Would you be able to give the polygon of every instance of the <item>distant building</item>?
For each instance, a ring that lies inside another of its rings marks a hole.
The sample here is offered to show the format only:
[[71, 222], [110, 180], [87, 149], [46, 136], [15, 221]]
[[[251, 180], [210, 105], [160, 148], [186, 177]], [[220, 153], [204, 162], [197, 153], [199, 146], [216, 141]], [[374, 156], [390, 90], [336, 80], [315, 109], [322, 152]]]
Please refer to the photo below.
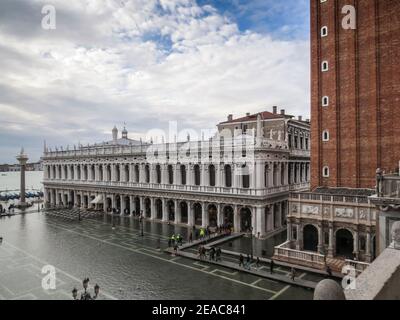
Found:
[[[6, 164], [2, 164], [4, 165], [0, 165], [0, 172], [19, 172], [20, 170], [19, 164], [11, 164], [13, 165]], [[26, 171], [43, 171], [43, 166], [41, 161], [33, 163], [27, 163], [26, 166]]]
[[[153, 220], [193, 226], [214, 227], [223, 224], [229, 224], [237, 231], [251, 232], [255, 235], [262, 237], [271, 232], [285, 229], [289, 192], [295, 190], [307, 190], [309, 186], [309, 123], [283, 114], [276, 114], [276, 107], [273, 112], [263, 112], [236, 119], [229, 115], [227, 121], [218, 124], [218, 135], [206, 141], [190, 141], [190, 137], [184, 142], [154, 144], [130, 139], [125, 128], [120, 139], [117, 128], [112, 129], [112, 140], [106, 142], [88, 146], [81, 146], [72, 150], [45, 150], [43, 155], [45, 200], [47, 206], [67, 205], [84, 208], [93, 208], [107, 212], [116, 211], [122, 215], [143, 214], [144, 218]], [[242, 148], [248, 142], [248, 148]], [[153, 155], [149, 150], [156, 150]]]

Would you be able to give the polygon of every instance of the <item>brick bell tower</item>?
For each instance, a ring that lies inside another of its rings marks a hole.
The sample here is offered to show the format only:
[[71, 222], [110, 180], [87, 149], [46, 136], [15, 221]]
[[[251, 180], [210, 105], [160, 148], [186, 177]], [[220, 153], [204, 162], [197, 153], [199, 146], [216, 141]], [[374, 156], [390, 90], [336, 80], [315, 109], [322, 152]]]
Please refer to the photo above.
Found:
[[359, 188], [372, 188], [375, 184], [375, 170], [380, 167], [387, 172], [395, 170], [398, 166], [400, 158], [400, 0], [311, 0], [311, 109], [312, 121], [311, 126], [312, 138], [311, 151], [312, 189], [319, 186]]

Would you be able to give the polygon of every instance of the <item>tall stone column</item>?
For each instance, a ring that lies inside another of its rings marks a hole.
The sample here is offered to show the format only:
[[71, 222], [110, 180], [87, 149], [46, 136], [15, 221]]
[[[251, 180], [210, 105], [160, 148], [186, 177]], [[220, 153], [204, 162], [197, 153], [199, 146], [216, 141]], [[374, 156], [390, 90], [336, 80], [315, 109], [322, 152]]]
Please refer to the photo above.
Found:
[[133, 209], [134, 211], [135, 209], [135, 197], [132, 195], [128, 196], [130, 197], [130, 210], [129, 215], [132, 216]]
[[222, 225], [223, 223], [223, 219], [221, 209], [221, 204], [217, 204], [217, 222], [218, 226]]
[[155, 200], [154, 198], [150, 198], [150, 202], [151, 218], [152, 220], [156, 219], [156, 213], [155, 204]]
[[303, 228], [301, 224], [299, 223], [297, 226], [297, 237], [296, 246], [296, 250], [302, 250], [303, 246]]
[[333, 256], [333, 246], [334, 238], [333, 240], [334, 236], [333, 227], [330, 223], [329, 228], [329, 238], [328, 253], [328, 257], [332, 258]]
[[238, 211], [238, 207], [236, 204], [234, 207], [234, 230], [235, 232], [239, 232], [241, 231], [240, 228], [240, 216]]
[[189, 226], [193, 226], [195, 224], [194, 217], [194, 203], [190, 201], [188, 201], [188, 224]]
[[256, 233], [254, 234], [258, 235], [258, 232], [262, 238], [266, 233], [265, 226], [265, 216], [264, 212], [263, 207], [255, 207], [254, 209], [256, 217], [256, 224], [255, 229], [254, 227]]
[[317, 246], [319, 254], [324, 254], [324, 233], [322, 224], [320, 224], [318, 230], [318, 246]]
[[177, 224], [181, 222], [181, 214], [180, 207], [178, 201], [179, 200], [174, 200], [175, 212], [175, 221], [173, 221]]
[[287, 241], [292, 241], [292, 222], [289, 220], [288, 219], [287, 226]]
[[354, 233], [354, 243], [353, 248], [354, 246], [353, 250], [354, 249], [353, 253], [358, 261], [359, 257], [359, 233], [360, 232], [356, 231]]
[[208, 217], [207, 208], [207, 204], [208, 203], [204, 202], [202, 204], [202, 227], [207, 227], [208, 223]]
[[162, 198], [162, 221], [167, 222], [168, 220], [168, 215], [167, 204], [167, 200], [164, 198]]
[[145, 215], [144, 204], [144, 197], [140, 196], [139, 198], [140, 208], [140, 213], [144, 215], [143, 216]]
[[121, 207], [120, 208], [121, 210], [120, 214], [123, 215], [124, 215], [124, 212], [126, 208], [125, 197], [125, 195], [120, 195], [120, 203]]
[[26, 203], [25, 194], [25, 174], [26, 164], [28, 160], [28, 156], [24, 153], [24, 149], [22, 148], [20, 153], [17, 157], [18, 162], [19, 160], [20, 170], [20, 198], [19, 207], [23, 208], [27, 207], [28, 204]]
[[366, 239], [366, 258], [367, 262], [371, 262], [372, 261], [371, 248], [371, 230], [368, 230], [367, 228]]

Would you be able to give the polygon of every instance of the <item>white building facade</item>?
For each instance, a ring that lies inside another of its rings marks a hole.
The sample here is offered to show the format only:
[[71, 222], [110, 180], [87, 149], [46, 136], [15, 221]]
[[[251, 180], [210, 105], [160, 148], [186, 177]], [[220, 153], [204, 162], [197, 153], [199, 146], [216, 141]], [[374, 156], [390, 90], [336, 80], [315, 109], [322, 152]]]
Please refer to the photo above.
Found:
[[89, 208], [126, 216], [141, 215], [146, 219], [190, 226], [215, 227], [219, 225], [230, 224], [236, 232], [252, 232], [255, 236], [263, 237], [269, 233], [285, 227], [288, 208], [288, 198], [290, 191], [305, 190], [309, 189], [309, 145], [303, 144], [297, 148], [289, 148], [288, 133], [300, 132], [309, 138], [309, 124], [304, 121], [296, 121], [286, 116], [279, 117], [273, 116], [274, 124], [277, 120], [282, 122], [284, 132], [279, 133], [280, 139], [266, 136], [269, 118], [266, 112], [247, 117], [247, 121], [255, 123], [255, 129], [251, 133], [240, 130], [229, 136], [220, 129], [216, 136], [206, 141], [190, 141], [156, 144], [128, 139], [128, 134], [125, 128], [120, 139], [117, 129], [113, 129], [113, 140], [105, 143], [79, 147], [72, 150], [52, 150], [45, 148], [43, 156], [45, 202], [47, 207], [65, 206], [83, 208]]

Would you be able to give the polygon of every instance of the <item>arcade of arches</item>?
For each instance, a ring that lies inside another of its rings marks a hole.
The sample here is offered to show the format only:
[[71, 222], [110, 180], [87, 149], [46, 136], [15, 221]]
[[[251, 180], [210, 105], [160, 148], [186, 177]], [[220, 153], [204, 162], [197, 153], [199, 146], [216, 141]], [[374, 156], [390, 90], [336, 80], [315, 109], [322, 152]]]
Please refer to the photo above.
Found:
[[370, 262], [376, 257], [376, 244], [374, 228], [354, 228], [350, 225], [333, 224], [323, 225], [305, 221], [300, 223], [293, 221], [289, 218], [288, 223], [288, 241], [295, 243], [296, 250], [300, 250], [313, 252], [317, 252], [321, 254], [325, 254], [329, 257], [336, 257], [346, 259], [357, 259], [357, 260]]
[[72, 190], [64, 190], [48, 188], [46, 191], [46, 201], [49, 206], [66, 206], [82, 208], [91, 208], [103, 211], [107, 213], [116, 212], [122, 215], [130, 216], [135, 215], [143, 215], [144, 218], [179, 224], [193, 225], [213, 228], [221, 224], [229, 225], [233, 228], [235, 232], [251, 232], [257, 236], [264, 236], [268, 233], [286, 226], [286, 220], [288, 204], [286, 200], [262, 206], [257, 206], [251, 205], [247, 206], [225, 203], [200, 202], [198, 201], [145, 196], [138, 196], [126, 194], [113, 194]]

